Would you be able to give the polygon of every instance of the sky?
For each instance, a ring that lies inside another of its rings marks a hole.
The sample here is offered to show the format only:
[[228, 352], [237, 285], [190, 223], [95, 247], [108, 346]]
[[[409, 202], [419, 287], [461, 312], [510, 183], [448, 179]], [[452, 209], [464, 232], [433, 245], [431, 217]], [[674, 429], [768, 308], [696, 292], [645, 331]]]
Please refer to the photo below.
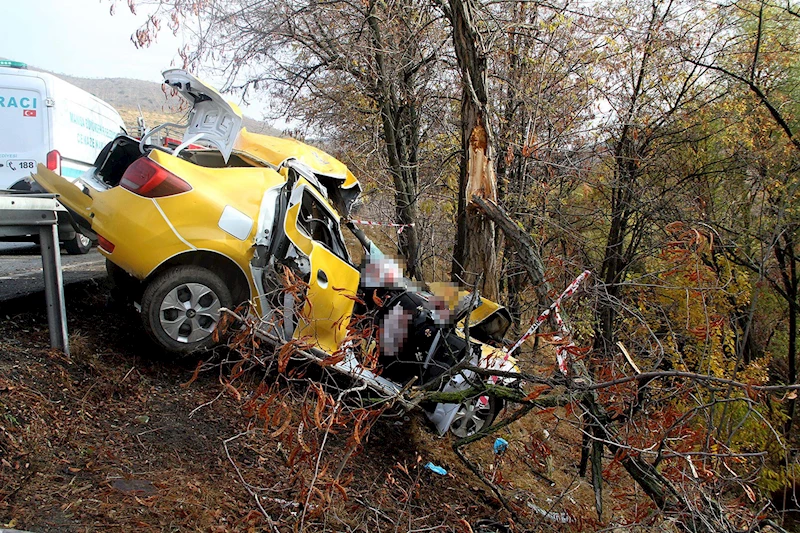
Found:
[[[148, 48], [136, 49], [130, 38], [146, 19], [149, 9], [147, 5], [140, 6], [137, 15], [132, 14], [125, 0], [117, 0], [114, 16], [110, 14], [111, 0], [0, 0], [3, 28], [0, 32], [0, 56], [53, 72], [81, 77], [100, 78], [112, 77], [131, 78], [157, 82], [162, 81], [161, 72], [171, 66], [182, 65], [177, 53], [183, 42], [182, 36], [175, 37], [164, 25], [155, 43]], [[244, 113], [254, 118], [261, 118], [263, 105], [256, 103], [250, 106], [242, 106]], [[207, 72], [194, 73], [214, 84], [215, 80]], [[240, 105], [239, 97], [227, 96]]]

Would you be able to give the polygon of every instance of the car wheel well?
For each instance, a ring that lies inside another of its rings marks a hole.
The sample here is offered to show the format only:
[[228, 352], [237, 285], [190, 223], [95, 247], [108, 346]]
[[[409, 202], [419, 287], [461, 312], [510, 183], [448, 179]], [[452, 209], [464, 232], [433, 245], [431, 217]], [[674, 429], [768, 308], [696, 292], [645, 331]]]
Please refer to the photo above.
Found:
[[164, 271], [173, 267], [193, 265], [205, 268], [217, 274], [228, 286], [235, 305], [247, 301], [251, 296], [249, 283], [242, 270], [234, 261], [223, 255], [213, 252], [200, 250], [180, 254], [169, 259], [157, 267], [146, 279], [146, 283], [160, 275]]

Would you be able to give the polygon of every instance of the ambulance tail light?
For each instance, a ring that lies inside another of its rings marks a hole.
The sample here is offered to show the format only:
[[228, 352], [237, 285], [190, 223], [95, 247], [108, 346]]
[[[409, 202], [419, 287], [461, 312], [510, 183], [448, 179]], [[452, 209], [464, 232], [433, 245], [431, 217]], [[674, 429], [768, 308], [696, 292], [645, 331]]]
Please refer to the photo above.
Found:
[[57, 150], [53, 150], [48, 153], [46, 159], [46, 164], [47, 168], [57, 174], [61, 175], [61, 155]]

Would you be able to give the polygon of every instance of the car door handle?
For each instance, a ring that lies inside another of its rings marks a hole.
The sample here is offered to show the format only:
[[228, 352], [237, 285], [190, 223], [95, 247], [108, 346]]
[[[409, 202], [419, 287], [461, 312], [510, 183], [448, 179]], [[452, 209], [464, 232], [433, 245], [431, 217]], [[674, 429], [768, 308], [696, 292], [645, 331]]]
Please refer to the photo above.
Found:
[[317, 278], [318, 282], [325, 284], [329, 281], [326, 274], [323, 270], [319, 269], [318, 272]]

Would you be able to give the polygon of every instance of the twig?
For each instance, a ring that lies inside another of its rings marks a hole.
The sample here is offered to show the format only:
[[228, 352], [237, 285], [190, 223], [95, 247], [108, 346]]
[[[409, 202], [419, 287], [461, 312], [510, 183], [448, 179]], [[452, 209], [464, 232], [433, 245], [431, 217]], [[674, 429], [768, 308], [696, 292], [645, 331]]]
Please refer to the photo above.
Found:
[[215, 398], [198, 406], [191, 411], [190, 412], [188, 416], [188, 418], [192, 418], [194, 414], [203, 408], [211, 405], [224, 395], [224, 392], [220, 392]]
[[302, 531], [306, 514], [317, 478], [319, 473], [323, 452], [332, 426], [336, 418], [336, 415], [341, 406], [343, 397], [347, 394], [353, 392], [364, 391], [367, 387], [367, 383], [362, 383], [361, 385], [343, 390], [338, 397], [332, 413], [329, 418], [329, 421], [322, 440], [317, 456], [314, 473], [308, 489], [306, 500], [304, 505], [298, 530]]
[[128, 377], [135, 369], [137, 367], [133, 366], [125, 375], [119, 382], [119, 384], [123, 383]]
[[453, 448], [454, 452], [459, 458], [473, 473], [480, 480], [491, 489], [500, 501], [504, 508], [509, 511], [516, 522], [528, 523], [527, 521], [521, 518], [515, 510], [511, 506], [507, 499], [502, 494], [499, 488], [482, 474], [476, 465], [466, 458], [457, 443], [454, 443]]
[[160, 428], [156, 428], [145, 431], [137, 434], [137, 437], [150, 433], [158, 431], [164, 429], [164, 427], [158, 427]]
[[223, 441], [223, 446], [227, 457], [229, 461], [233, 466], [240, 480], [245, 488], [251, 496], [253, 496], [260, 511], [267, 521], [271, 529], [276, 533], [280, 533], [274, 521], [268, 512], [264, 508], [257, 493], [253, 490], [251, 486], [244, 478], [238, 466], [232, 458], [229, 451], [228, 443], [233, 441], [252, 432], [252, 430], [248, 430], [248, 431], [240, 433]]
[[617, 345], [621, 350], [624, 356], [635, 372], [637, 374], [641, 374], [641, 371], [635, 363], [627, 350], [622, 342], [618, 340]]
[[642, 382], [647, 382], [657, 379], [674, 377], [685, 378], [700, 381], [712, 382], [736, 387], [747, 390], [747, 389], [766, 392], [782, 392], [792, 390], [800, 390], [800, 384], [786, 385], [772, 385], [768, 386], [758, 385], [752, 385], [724, 378], [703, 374], [680, 371], [653, 371], [625, 377], [609, 381], [583, 386], [575, 384], [576, 390], [591, 391], [614, 386], [634, 381]]

